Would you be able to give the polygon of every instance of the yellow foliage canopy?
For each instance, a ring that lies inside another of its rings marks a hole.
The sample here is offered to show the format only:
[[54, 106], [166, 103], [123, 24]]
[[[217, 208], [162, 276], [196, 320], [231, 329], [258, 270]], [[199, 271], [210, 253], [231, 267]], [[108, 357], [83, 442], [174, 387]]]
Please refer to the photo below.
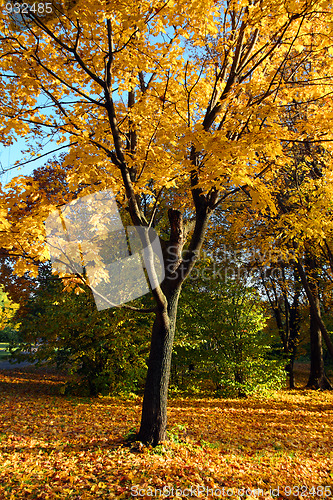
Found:
[[[291, 144], [324, 142], [326, 151], [325, 194], [331, 198], [332, 84], [332, 9], [328, 1], [296, 2], [231, 0], [227, 2], [202, 0], [162, 3], [158, 1], [128, 2], [89, 1], [68, 3], [65, 16], [53, 3], [53, 15], [22, 14], [20, 22], [3, 9], [0, 21], [2, 36], [0, 47], [1, 97], [0, 113], [2, 118], [0, 138], [4, 144], [11, 144], [17, 136], [25, 136], [30, 154], [37, 156], [48, 138], [56, 139], [66, 152], [59, 162], [66, 179], [66, 196], [61, 188], [51, 200], [42, 183], [35, 179], [17, 178], [1, 193], [2, 207], [0, 221], [2, 246], [34, 259], [46, 259], [43, 222], [54, 208], [76, 196], [111, 187], [121, 203], [127, 198], [133, 223], [147, 226], [159, 212], [162, 221], [164, 208], [179, 208], [190, 217], [197, 205], [196, 200], [205, 200], [211, 212], [236, 190], [245, 189], [253, 211], [275, 215], [277, 211], [274, 189], [282, 169], [286, 170], [292, 161], [288, 152]], [[289, 118], [298, 105], [302, 106], [302, 112], [297, 114], [297, 127], [291, 125]], [[33, 270], [33, 260], [25, 260], [26, 270]], [[25, 272], [22, 260], [18, 265], [18, 272]]]
[[0, 286], [0, 331], [4, 329], [9, 324], [13, 317], [16, 311], [19, 307], [19, 305], [13, 302], [4, 291], [4, 287]]

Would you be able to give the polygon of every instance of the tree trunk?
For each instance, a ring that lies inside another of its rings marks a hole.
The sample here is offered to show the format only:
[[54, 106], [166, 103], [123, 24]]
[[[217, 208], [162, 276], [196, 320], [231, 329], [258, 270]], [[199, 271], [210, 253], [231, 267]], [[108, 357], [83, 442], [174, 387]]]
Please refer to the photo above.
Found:
[[295, 262], [295, 265], [298, 271], [305, 291], [310, 305], [311, 310], [315, 317], [318, 325], [324, 338], [328, 351], [333, 359], [333, 343], [327, 330], [323, 322], [316, 306], [314, 297], [312, 293], [310, 284], [307, 279], [304, 269], [300, 262]]
[[316, 310], [315, 312], [310, 306], [310, 347], [311, 359], [309, 380], [306, 387], [316, 389], [332, 389], [332, 386], [325, 373], [324, 365], [323, 352], [322, 333], [317, 318], [321, 316], [320, 311], [320, 306], [318, 289], [316, 267], [316, 263], [312, 257], [306, 257], [306, 266], [309, 270], [311, 276], [308, 284], [312, 294]]
[[[311, 359], [310, 372], [309, 379], [307, 385], [308, 388], [319, 389], [333, 389], [325, 373], [324, 364], [323, 353], [322, 334], [319, 326], [317, 322], [316, 318], [311, 309], [310, 310], [310, 345]], [[318, 312], [320, 315], [319, 300], [317, 294], [314, 296], [316, 303]]]
[[295, 389], [295, 385], [294, 366], [295, 357], [296, 356], [292, 355], [288, 364], [286, 365], [285, 370], [286, 370], [288, 374], [289, 384], [289, 388], [291, 389]]
[[172, 292], [168, 298], [168, 307], [166, 311], [162, 312], [158, 311], [153, 325], [150, 354], [148, 364], [148, 369], [145, 387], [143, 402], [141, 424], [138, 439], [142, 442], [149, 445], [155, 446], [166, 439], [167, 413], [167, 398], [170, 375], [172, 351], [176, 323], [176, 319], [178, 303], [181, 287], [179, 286]]
[[289, 368], [290, 368], [289, 373], [289, 388], [291, 389], [295, 389], [295, 385], [294, 368], [294, 363], [295, 357], [294, 355], [290, 361]]
[[[183, 250], [186, 239], [186, 233], [191, 227], [184, 228], [182, 212], [169, 208], [168, 213], [170, 224], [170, 235], [169, 242], [165, 244], [163, 253], [165, 272], [165, 278], [160, 287], [156, 287], [152, 292], [157, 303], [157, 311], [153, 327], [147, 376], [144, 394], [140, 430], [137, 437], [142, 443], [155, 446], [166, 439], [167, 413], [167, 398], [171, 367], [171, 361], [176, 322], [178, 302], [182, 284], [193, 268], [198, 257], [203, 242], [211, 211], [200, 189], [194, 187], [192, 192], [196, 211], [196, 219], [190, 243], [183, 255]], [[216, 193], [210, 193], [210, 203], [216, 203]], [[190, 183], [198, 183], [195, 177]]]
[[243, 387], [242, 387], [244, 383], [244, 374], [242, 368], [238, 367], [235, 371], [234, 373], [235, 381], [239, 385], [237, 389], [237, 394], [239, 398], [244, 398], [246, 397], [246, 393]]
[[293, 302], [290, 308], [289, 332], [288, 345], [288, 351], [290, 354], [289, 371], [288, 369], [289, 379], [289, 389], [295, 389], [294, 365], [296, 357], [299, 338], [300, 332], [300, 324], [299, 303], [299, 299], [301, 288], [298, 275], [295, 268], [294, 273], [295, 291], [294, 295]]

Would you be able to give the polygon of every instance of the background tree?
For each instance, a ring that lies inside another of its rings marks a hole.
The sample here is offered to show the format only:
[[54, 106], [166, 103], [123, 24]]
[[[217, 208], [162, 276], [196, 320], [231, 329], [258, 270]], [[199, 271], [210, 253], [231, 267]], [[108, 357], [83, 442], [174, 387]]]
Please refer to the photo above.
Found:
[[280, 263], [279, 267], [262, 266], [260, 262], [256, 262], [260, 278], [262, 288], [269, 303], [276, 326], [281, 340], [283, 352], [287, 363], [286, 368], [289, 375], [289, 388], [295, 389], [294, 364], [297, 353], [297, 349], [301, 339], [301, 323], [302, 289], [298, 275], [293, 266], [288, 266], [284, 263]]
[[[324, 272], [329, 280], [328, 263], [323, 257], [322, 246], [326, 237], [330, 234], [331, 214], [322, 204], [328, 193], [308, 197], [309, 192], [307, 186], [301, 186], [308, 195], [302, 200], [303, 193], [298, 193], [301, 199], [300, 203], [295, 203], [296, 193], [299, 187], [294, 190], [290, 187], [288, 194], [293, 201], [289, 204], [285, 195], [284, 205], [289, 209], [278, 216], [272, 217], [268, 214], [260, 214], [259, 223], [257, 216], [253, 221], [251, 213], [247, 219], [241, 215], [235, 222], [236, 227], [231, 230], [236, 235], [243, 222], [243, 232], [250, 240], [252, 248], [258, 248], [262, 259], [255, 259], [247, 264], [250, 270], [255, 270], [260, 283], [270, 303], [283, 344], [283, 348], [291, 363], [290, 369], [295, 358], [300, 330], [300, 295], [302, 287], [306, 294], [309, 304], [311, 348], [311, 371], [309, 379], [309, 386], [316, 388], [330, 388], [330, 384], [324, 372], [324, 366], [322, 340], [322, 326], [326, 334], [325, 340], [329, 350], [332, 342], [321, 316], [319, 290], [322, 286]], [[311, 214], [314, 220], [309, 219], [309, 214], [313, 209], [314, 205], [322, 196], [321, 209]], [[250, 249], [240, 232], [236, 237], [244, 248]], [[292, 370], [290, 376], [291, 388], [293, 385]], [[307, 229], [302, 225], [305, 221], [309, 222]], [[312, 183], [309, 179], [303, 184]], [[270, 251], [269, 246], [275, 251]], [[322, 230], [326, 226], [327, 230]]]
[[225, 204], [222, 212], [218, 209], [212, 218], [212, 226], [210, 230], [213, 236], [207, 253], [213, 257], [213, 272], [215, 277], [226, 281], [231, 278], [242, 280], [255, 287], [258, 291], [262, 300], [266, 300], [273, 321], [269, 321], [269, 329], [277, 332], [280, 339], [276, 341], [275, 349], [283, 355], [286, 362], [286, 369], [289, 375], [289, 386], [293, 389], [295, 384], [293, 368], [299, 342], [304, 339], [304, 299], [301, 283], [293, 262], [289, 262], [284, 250], [280, 249], [274, 240], [274, 222], [277, 217], [271, 217], [269, 213], [263, 213], [259, 215], [250, 208], [251, 201], [246, 193], [241, 194], [237, 192], [229, 201], [229, 207]]
[[[323, 347], [322, 333], [315, 314], [314, 313], [312, 308], [310, 306], [310, 348], [311, 358], [310, 375], [307, 385], [308, 387], [318, 389], [332, 389], [332, 386], [325, 372], [324, 364]], [[307, 272], [310, 291], [314, 299], [317, 313], [321, 318], [320, 298], [319, 293], [319, 283], [320, 275], [317, 264], [315, 254], [308, 253], [305, 257], [305, 264]]]
[[19, 305], [11, 300], [9, 296], [5, 291], [4, 287], [0, 285], [0, 342], [9, 342], [15, 338], [17, 338], [16, 324], [14, 320], [15, 314], [19, 307]]
[[94, 396], [98, 394], [113, 394], [123, 391], [135, 391], [142, 388], [146, 369], [146, 361], [149, 351], [149, 338], [147, 334], [149, 317], [140, 315], [131, 318], [128, 311], [116, 309], [108, 309], [101, 312], [97, 311], [92, 294], [89, 289], [84, 293], [77, 294], [76, 282], [72, 281], [67, 293], [62, 293], [63, 287], [62, 281], [52, 275], [50, 264], [39, 265], [39, 276], [31, 290], [31, 296], [24, 308], [15, 316], [20, 323], [20, 342], [12, 345], [16, 357], [53, 365], [72, 374], [81, 376], [74, 382], [69, 382], [66, 387], [66, 391], [77, 391]]
[[175, 349], [173, 357], [173, 382], [177, 382], [177, 368], [182, 370], [182, 380], [195, 387], [198, 383], [203, 387], [202, 383], [213, 382], [218, 393], [228, 396], [237, 396], [242, 397], [254, 392], [280, 388], [285, 385], [284, 358], [272, 359], [272, 345], [276, 338], [264, 329], [266, 322], [264, 305], [255, 289], [249, 286], [242, 280], [229, 278], [222, 280], [213, 274], [213, 269], [201, 268], [203, 275], [188, 281], [184, 288], [180, 304], [179, 322], [176, 330]]

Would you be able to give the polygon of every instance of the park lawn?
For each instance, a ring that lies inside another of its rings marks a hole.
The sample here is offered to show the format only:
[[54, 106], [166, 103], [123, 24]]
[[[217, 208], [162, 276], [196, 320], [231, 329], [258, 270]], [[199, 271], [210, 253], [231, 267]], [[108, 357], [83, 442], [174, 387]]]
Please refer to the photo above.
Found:
[[7, 349], [9, 345], [8, 343], [0, 343], [0, 361], [8, 358], [9, 352], [8, 353]]
[[271, 398], [227, 399], [171, 399], [169, 406], [169, 425], [172, 440], [154, 449], [142, 447], [138, 442], [128, 446], [124, 440], [139, 423], [142, 399], [98, 398], [93, 399], [61, 396], [57, 393], [64, 379], [56, 375], [22, 370], [14, 372], [0, 372], [0, 499], [24, 500], [61, 499], [84, 500], [145, 498], [179, 498], [282, 498], [323, 498], [326, 486], [326, 495], [333, 494], [333, 394], [329, 392], [299, 391], [278, 391]]

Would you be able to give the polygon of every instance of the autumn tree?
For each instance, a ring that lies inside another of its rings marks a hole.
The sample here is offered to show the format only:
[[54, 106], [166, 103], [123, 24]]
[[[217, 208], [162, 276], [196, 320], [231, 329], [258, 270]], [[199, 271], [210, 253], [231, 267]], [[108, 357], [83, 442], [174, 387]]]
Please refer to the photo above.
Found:
[[[322, 338], [324, 338], [329, 352], [333, 356], [333, 346], [332, 341], [322, 318], [319, 297], [319, 289], [323, 271], [326, 267], [326, 276], [330, 279], [327, 269], [331, 266], [330, 257], [330, 244], [332, 232], [332, 194], [330, 182], [331, 172], [331, 153], [325, 142], [321, 144], [313, 138], [310, 131], [303, 131], [304, 137], [302, 141], [296, 140], [282, 141], [288, 162], [280, 170], [274, 182], [266, 181], [266, 187], [269, 188], [276, 201], [277, 212], [273, 215], [264, 211], [255, 214], [249, 210], [249, 200], [242, 200], [243, 207], [248, 206], [235, 221], [235, 214], [233, 214], [235, 233], [241, 226], [244, 232], [251, 240], [251, 245], [260, 248], [261, 255], [266, 256], [258, 266], [266, 294], [269, 295], [263, 277], [269, 269], [276, 266], [282, 277], [288, 268], [292, 270], [295, 280], [295, 299], [299, 294], [299, 284], [301, 284], [309, 302], [311, 351], [311, 370], [308, 385], [317, 388], [331, 388], [330, 383], [325, 374], [324, 368]], [[285, 324], [281, 320], [281, 316], [275, 295], [275, 300], [270, 300], [278, 326], [286, 349], [288, 337], [291, 341], [290, 347], [293, 351], [294, 340], [288, 334], [291, 325], [297, 327], [294, 304], [293, 309], [288, 306], [288, 294], [290, 289], [285, 280], [282, 289], [285, 305]], [[308, 103], [302, 106], [296, 101], [288, 106], [288, 117], [282, 116], [289, 129], [293, 131], [304, 126], [303, 119], [308, 109]]]
[[5, 291], [3, 286], [0, 286], [0, 333], [4, 331], [6, 328], [11, 326], [15, 313], [20, 305], [13, 302]]
[[[201, 0], [135, 2], [87, 0], [62, 11], [54, 2], [52, 15], [48, 18], [32, 11], [17, 18], [4, 9], [1, 15], [1, 140], [6, 145], [12, 144], [17, 136], [26, 137], [28, 154], [37, 156], [42, 150], [44, 141], [51, 138], [67, 151], [62, 166], [71, 168], [67, 175], [68, 186], [73, 191], [82, 186], [81, 195], [111, 188], [122, 206], [128, 210], [134, 226], [154, 227], [159, 231], [164, 252], [165, 280], [153, 290], [155, 316], [139, 437], [143, 442], [155, 445], [164, 439], [167, 419], [166, 403], [178, 300], [183, 282], [190, 274], [204, 240], [210, 216], [235, 191], [246, 191], [251, 197], [253, 210], [276, 212], [275, 200], [264, 180], [272, 179], [287, 160], [281, 141], [291, 138], [302, 141], [302, 131], [291, 132], [279, 118], [281, 109], [293, 100], [322, 103], [308, 114], [304, 127], [312, 131], [314, 140], [330, 139], [331, 133], [328, 115], [332, 103], [323, 101], [331, 86], [331, 6], [327, 0], [281, 2], [277, 0], [231, 0], [223, 1]], [[48, 259], [44, 240], [43, 220], [57, 204], [56, 200], [51, 202], [39, 188], [38, 181], [21, 177], [11, 182], [1, 194], [3, 205], [9, 212], [1, 211], [2, 245], [11, 251], [38, 259]], [[33, 260], [17, 259], [16, 272], [34, 271]], [[27, 197], [37, 202], [23, 217], [15, 218], [15, 213], [27, 207]], [[291, 58], [302, 60], [303, 64], [289, 65]]]
[[[297, 169], [291, 164], [287, 169], [280, 169], [280, 177], [271, 188], [271, 192], [275, 194], [279, 211], [272, 217], [270, 213], [251, 214], [247, 208], [249, 204], [248, 200], [242, 200], [243, 212], [234, 222], [234, 227], [230, 230], [234, 234], [238, 232], [236, 228], [243, 227], [243, 234], [239, 234], [237, 238], [239, 244], [249, 248], [243, 236], [248, 238], [252, 247], [257, 248], [259, 257], [247, 263], [249, 269], [255, 269], [263, 290], [269, 301], [283, 345], [283, 350], [290, 360], [289, 368], [290, 374], [290, 386], [293, 386], [292, 368], [295, 357], [300, 329], [300, 296], [303, 288], [305, 297], [309, 303], [310, 326], [309, 330], [311, 367], [308, 386], [319, 389], [332, 388], [325, 374], [323, 354], [323, 336], [327, 345], [328, 350], [332, 356], [332, 342], [321, 314], [320, 292], [323, 287], [324, 273], [328, 281], [332, 278], [329, 268], [329, 260], [323, 252], [331, 233], [332, 217], [331, 208], [327, 201], [331, 195], [326, 180], [330, 173], [326, 167], [322, 168], [322, 174], [319, 182], [314, 182], [308, 165], [297, 165]], [[289, 178], [295, 174], [296, 182], [292, 183]], [[328, 294], [331, 287], [326, 285]]]
[[29, 285], [30, 281], [29, 276], [18, 276], [13, 270], [16, 260], [17, 255], [15, 256], [10, 253], [7, 249], [2, 248], [0, 252], [0, 280], [1, 284], [5, 287], [6, 292], [14, 302], [18, 303], [22, 306], [26, 301], [29, 295]]

